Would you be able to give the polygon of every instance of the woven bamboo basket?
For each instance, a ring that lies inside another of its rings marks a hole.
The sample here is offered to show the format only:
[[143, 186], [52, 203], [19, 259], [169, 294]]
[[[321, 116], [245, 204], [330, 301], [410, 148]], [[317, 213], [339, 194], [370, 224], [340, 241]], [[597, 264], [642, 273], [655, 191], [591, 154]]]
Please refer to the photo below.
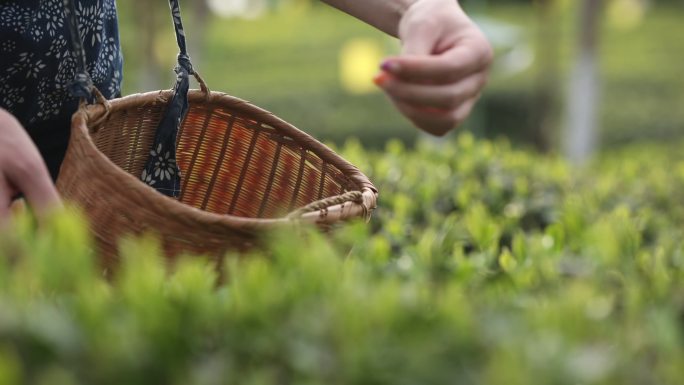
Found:
[[118, 253], [117, 244], [122, 235], [154, 232], [160, 237], [166, 257], [172, 258], [182, 253], [204, 254], [220, 259], [229, 250], [243, 251], [258, 245], [265, 231], [299, 222], [315, 223], [324, 229], [337, 222], [355, 218], [367, 218], [376, 206], [378, 191], [362, 172], [320, 142], [270, 113], [247, 102], [223, 93], [209, 91], [197, 75], [202, 89], [188, 92], [189, 111], [178, 132], [176, 161], [183, 174], [181, 194], [178, 199], [168, 198], [139, 180], [139, 176], [149, 155], [157, 125], [172, 94], [171, 90], [136, 94], [109, 101], [100, 98], [98, 103], [90, 105], [83, 103], [73, 117], [70, 143], [56, 186], [65, 200], [82, 209], [90, 219], [91, 229], [106, 267], [115, 266]]

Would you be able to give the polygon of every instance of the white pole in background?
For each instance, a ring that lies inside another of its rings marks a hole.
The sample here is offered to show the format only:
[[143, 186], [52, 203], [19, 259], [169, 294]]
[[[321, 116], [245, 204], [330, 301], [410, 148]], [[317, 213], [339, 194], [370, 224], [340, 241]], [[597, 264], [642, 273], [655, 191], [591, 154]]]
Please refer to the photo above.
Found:
[[599, 29], [601, 14], [601, 0], [583, 0], [580, 11], [580, 23], [578, 52], [570, 75], [567, 101], [564, 149], [567, 159], [576, 164], [581, 164], [587, 161], [596, 151], [599, 127], [598, 114], [600, 99], [600, 79], [598, 67], [598, 54], [597, 49], [599, 37]]

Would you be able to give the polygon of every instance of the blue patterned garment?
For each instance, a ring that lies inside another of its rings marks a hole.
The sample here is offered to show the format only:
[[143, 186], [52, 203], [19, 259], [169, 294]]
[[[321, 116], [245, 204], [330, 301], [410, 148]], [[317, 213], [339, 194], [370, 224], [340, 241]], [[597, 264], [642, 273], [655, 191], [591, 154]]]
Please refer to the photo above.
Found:
[[[74, 78], [76, 63], [72, 57], [70, 35], [65, 16], [63, 0], [0, 0], [0, 106], [14, 115], [27, 129], [43, 154], [54, 177], [61, 161], [69, 134], [70, 117], [78, 106], [78, 100], [68, 94], [67, 86]], [[76, 11], [87, 60], [87, 70], [97, 88], [108, 98], [119, 96], [122, 77], [122, 58], [119, 41], [115, 0], [76, 0]]]

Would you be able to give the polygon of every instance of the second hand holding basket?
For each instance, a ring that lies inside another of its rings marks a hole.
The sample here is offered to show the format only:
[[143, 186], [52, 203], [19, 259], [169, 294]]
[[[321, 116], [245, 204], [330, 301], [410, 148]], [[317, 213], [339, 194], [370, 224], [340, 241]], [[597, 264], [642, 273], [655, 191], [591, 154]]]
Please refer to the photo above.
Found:
[[[185, 252], [215, 256], [219, 261], [228, 250], [246, 250], [258, 243], [264, 231], [292, 225], [293, 221], [311, 222], [326, 227], [340, 221], [361, 217], [367, 219], [376, 205], [378, 191], [362, 172], [320, 142], [270, 113], [247, 102], [223, 93], [209, 91], [204, 82], [187, 62], [185, 77], [192, 73], [197, 79], [202, 89], [189, 91], [178, 85], [183, 81], [181, 73], [174, 89], [132, 95], [108, 101], [90, 84], [84, 84], [83, 77], [89, 78], [83, 65], [75, 83], [83, 102], [73, 116], [70, 144], [56, 185], [64, 199], [81, 208], [87, 215], [106, 267], [112, 267], [116, 262], [118, 251], [117, 244], [122, 235], [152, 231], [160, 237], [166, 255], [171, 258]], [[186, 108], [181, 114], [174, 129], [175, 163], [180, 171], [179, 190], [167, 197], [138, 178], [149, 165], [151, 153], [159, 157], [159, 123], [175, 112], [169, 105], [187, 96]], [[170, 0], [182, 60], [186, 58], [178, 0]], [[99, 102], [90, 106], [84, 102], [92, 91]], [[75, 37], [74, 49], [81, 52]], [[75, 26], [75, 14], [71, 12], [71, 21]]]

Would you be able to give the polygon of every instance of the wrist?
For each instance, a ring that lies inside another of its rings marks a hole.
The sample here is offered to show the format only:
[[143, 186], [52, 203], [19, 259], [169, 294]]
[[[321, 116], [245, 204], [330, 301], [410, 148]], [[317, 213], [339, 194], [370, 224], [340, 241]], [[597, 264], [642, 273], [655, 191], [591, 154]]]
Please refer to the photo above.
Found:
[[408, 10], [409, 9], [416, 3], [421, 0], [398, 0], [397, 2], [396, 0], [396, 5], [397, 9], [396, 10], [400, 20]]
[[400, 21], [409, 8], [421, 0], [321, 0], [326, 3], [347, 13], [363, 21], [392, 36], [398, 37], [398, 26]]
[[470, 23], [470, 19], [461, 6], [459, 0], [397, 0], [396, 3], [401, 10], [397, 25], [397, 37], [402, 38], [406, 38], [402, 34], [402, 29], [405, 32], [407, 25], [411, 25], [412, 28], [424, 26], [426, 23], [430, 24], [434, 27], [438, 27], [435, 23], [440, 24], [439, 20], [447, 20], [451, 24], [456, 23], [461, 26]]

